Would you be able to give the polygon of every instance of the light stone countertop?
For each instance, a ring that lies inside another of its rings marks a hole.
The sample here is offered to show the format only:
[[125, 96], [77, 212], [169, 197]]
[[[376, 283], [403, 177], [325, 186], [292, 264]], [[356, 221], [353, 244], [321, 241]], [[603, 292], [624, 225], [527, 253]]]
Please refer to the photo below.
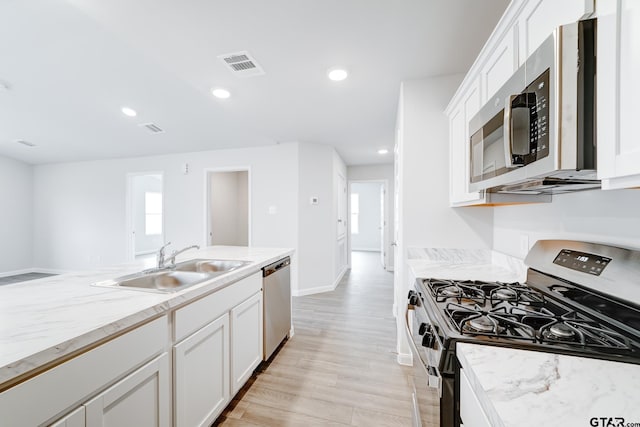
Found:
[[480, 403], [492, 426], [499, 427], [531, 427], [548, 426], [581, 427], [593, 425], [603, 426], [602, 421], [597, 424], [591, 424], [591, 418], [610, 417], [614, 419], [610, 425], [619, 425], [614, 417], [623, 417], [626, 423], [640, 423], [640, 409], [638, 391], [640, 380], [640, 365], [547, 353], [465, 343], [457, 343], [456, 353], [463, 369]]
[[105, 340], [117, 333], [143, 323], [189, 301], [209, 293], [241, 278], [259, 271], [264, 266], [293, 253], [293, 249], [216, 246], [186, 252], [177, 258], [177, 262], [198, 258], [252, 261], [249, 265], [175, 293], [158, 293], [91, 286], [92, 283], [116, 278], [152, 267], [152, 260], [135, 262], [88, 272], [71, 273], [25, 282], [0, 286], [0, 386], [41, 367], [49, 364], [79, 350]]
[[521, 260], [487, 249], [454, 249], [432, 248], [427, 249], [409, 248], [407, 263], [414, 278], [428, 278], [466, 280], [477, 280], [511, 282], [526, 280], [526, 268]]

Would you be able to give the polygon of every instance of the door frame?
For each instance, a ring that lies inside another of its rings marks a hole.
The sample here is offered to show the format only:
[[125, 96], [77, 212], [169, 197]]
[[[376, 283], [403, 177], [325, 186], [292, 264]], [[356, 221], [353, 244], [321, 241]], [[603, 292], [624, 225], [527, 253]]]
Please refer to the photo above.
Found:
[[252, 247], [252, 179], [251, 166], [233, 166], [229, 167], [224, 167], [204, 168], [204, 230], [205, 230], [202, 247], [206, 247], [210, 246], [209, 242], [210, 228], [210, 223], [209, 219], [210, 211], [210, 181], [209, 177], [211, 173], [224, 172], [247, 172], [247, 198], [248, 196], [247, 205], [248, 213], [247, 211], [248, 231], [247, 229], [248, 246]]
[[164, 171], [147, 171], [143, 172], [134, 172], [126, 173], [125, 212], [125, 235], [126, 249], [125, 253], [127, 262], [135, 260], [135, 244], [133, 213], [133, 195], [132, 188], [133, 178], [137, 176], [156, 175], [160, 175], [162, 178], [161, 184], [162, 200], [162, 230], [163, 242], [166, 241], [166, 219], [165, 184], [165, 175]]
[[352, 249], [351, 232], [351, 202], [352, 184], [357, 183], [374, 183], [381, 184], [384, 191], [384, 203], [382, 215], [384, 222], [384, 238], [381, 244], [381, 248], [384, 252], [385, 265], [382, 267], [387, 271], [392, 271], [394, 270], [389, 268], [390, 264], [389, 258], [391, 245], [391, 237], [389, 233], [389, 194], [388, 190], [389, 186], [389, 179], [355, 179], [353, 180], [348, 180], [347, 213], [347, 262], [350, 269], [352, 265], [351, 260]]

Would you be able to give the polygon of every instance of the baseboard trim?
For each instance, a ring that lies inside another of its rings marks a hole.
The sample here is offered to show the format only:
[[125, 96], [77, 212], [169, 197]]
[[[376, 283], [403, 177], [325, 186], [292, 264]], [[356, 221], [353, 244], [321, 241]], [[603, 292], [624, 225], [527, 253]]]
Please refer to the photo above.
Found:
[[386, 269], [386, 271], [390, 272], [394, 272], [394, 267], [392, 266], [387, 266]]
[[344, 276], [349, 267], [345, 266], [339, 274], [332, 285], [315, 287], [311, 288], [292, 290], [292, 296], [297, 297], [301, 296], [305, 296], [314, 294], [334, 291]]
[[351, 251], [356, 251], [373, 252], [381, 252], [380, 248], [358, 248], [352, 247]]
[[397, 363], [401, 365], [408, 366], [412, 366], [413, 364], [413, 358], [411, 353], [405, 354], [401, 353], [397, 353]]

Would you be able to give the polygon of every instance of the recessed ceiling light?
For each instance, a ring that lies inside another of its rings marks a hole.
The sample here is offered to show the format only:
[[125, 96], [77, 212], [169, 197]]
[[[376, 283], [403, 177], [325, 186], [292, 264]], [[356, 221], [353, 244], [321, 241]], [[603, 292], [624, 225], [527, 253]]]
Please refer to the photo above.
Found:
[[229, 98], [231, 94], [230, 93], [228, 90], [220, 88], [217, 88], [212, 90], [212, 94], [216, 97], [220, 99], [225, 99]]
[[386, 149], [380, 149], [379, 151], [378, 149], [378, 154], [379, 154], [383, 155], [388, 153], [388, 150]]
[[335, 68], [337, 69], [330, 69], [328, 72], [328, 78], [333, 81], [340, 81], [345, 80], [348, 76], [348, 72], [343, 69], [339, 69]]
[[137, 112], [131, 108], [127, 107], [122, 107], [121, 112], [122, 110], [122, 113], [129, 117], [135, 117], [137, 114]]

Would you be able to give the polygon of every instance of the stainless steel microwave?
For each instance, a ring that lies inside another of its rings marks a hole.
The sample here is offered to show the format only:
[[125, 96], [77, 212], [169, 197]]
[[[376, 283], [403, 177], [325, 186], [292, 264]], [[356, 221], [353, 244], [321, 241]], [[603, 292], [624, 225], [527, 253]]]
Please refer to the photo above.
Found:
[[596, 178], [595, 99], [595, 62], [596, 20], [586, 20], [557, 28], [469, 122], [470, 148], [470, 175], [469, 190], [474, 191], [484, 190], [501, 193], [555, 193], [596, 188], [601, 184]]

